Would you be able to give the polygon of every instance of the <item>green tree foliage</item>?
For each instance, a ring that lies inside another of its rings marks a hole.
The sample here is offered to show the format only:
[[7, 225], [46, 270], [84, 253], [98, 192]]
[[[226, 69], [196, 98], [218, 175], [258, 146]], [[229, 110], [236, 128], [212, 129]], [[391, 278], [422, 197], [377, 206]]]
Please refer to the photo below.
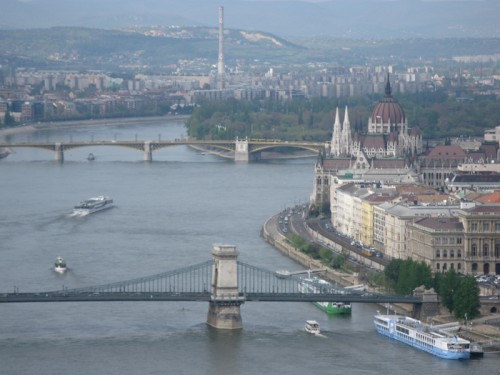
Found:
[[431, 287], [433, 283], [432, 274], [429, 266], [423, 262], [416, 262], [410, 258], [405, 260], [397, 259], [393, 259], [385, 268], [384, 273], [388, 281], [397, 294], [411, 294], [416, 287], [423, 285], [427, 288]]
[[4, 121], [5, 122], [3, 122], [6, 127], [12, 126], [16, 124], [16, 122], [13, 116], [11, 115], [9, 110], [7, 110], [5, 114]]
[[[381, 97], [379, 94], [345, 99], [345, 103], [339, 103], [339, 99], [327, 98], [296, 99], [289, 101], [265, 100], [261, 101], [238, 101], [234, 99], [223, 101], [214, 101], [202, 100], [187, 123], [188, 133], [195, 138], [229, 139], [234, 137], [268, 139], [321, 141], [331, 138], [335, 112], [335, 108], [340, 107], [341, 122], [345, 106], [348, 106], [352, 131], [366, 132], [368, 119], [375, 105]], [[493, 97], [474, 97], [474, 101], [458, 102], [453, 98], [448, 98], [444, 91], [411, 94], [405, 94], [398, 98], [406, 112], [410, 126], [421, 128], [425, 138], [433, 138], [467, 136], [482, 136], [485, 129], [496, 126], [500, 115], [500, 107]], [[220, 132], [220, 128], [215, 127], [219, 124], [224, 125], [226, 132]]]
[[334, 255], [331, 261], [330, 266], [335, 269], [338, 269], [343, 268], [346, 262], [346, 255], [342, 254], [338, 254], [340, 255]]
[[453, 309], [453, 313], [456, 318], [464, 318], [466, 315], [470, 320], [480, 315], [479, 308], [480, 304], [479, 297], [479, 288], [475, 279], [471, 276], [460, 278], [460, 282], [453, 296], [454, 304]]
[[443, 277], [441, 277], [439, 285], [438, 292], [441, 298], [441, 302], [449, 311], [453, 311], [454, 307], [454, 298], [455, 292], [458, 288], [460, 281], [460, 276], [456, 273], [454, 269], [450, 269], [445, 273]]
[[443, 275], [437, 274], [435, 276], [435, 281], [438, 286], [438, 291], [443, 305], [458, 318], [464, 318], [465, 314], [471, 319], [479, 315], [479, 288], [476, 281], [473, 277], [469, 276], [464, 277], [457, 273], [452, 268]]
[[389, 264], [385, 267], [384, 272], [385, 275], [388, 281], [394, 285], [396, 284], [399, 278], [400, 271], [403, 260], [401, 259], [392, 259]]

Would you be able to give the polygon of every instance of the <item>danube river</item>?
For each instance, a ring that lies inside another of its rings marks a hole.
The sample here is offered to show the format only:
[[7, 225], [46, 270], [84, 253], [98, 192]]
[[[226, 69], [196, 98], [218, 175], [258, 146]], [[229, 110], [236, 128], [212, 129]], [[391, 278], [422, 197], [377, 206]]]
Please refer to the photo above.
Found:
[[[201, 153], [184, 146], [154, 151], [152, 163], [143, 162], [143, 152], [121, 147], [97, 147], [68, 150], [63, 164], [56, 163], [52, 152], [34, 149], [20, 149], [0, 162], [0, 292], [57, 290], [115, 282], [172, 270], [209, 260], [213, 243], [234, 244], [240, 253], [239, 260], [262, 268], [298, 270], [299, 266], [265, 243], [258, 233], [266, 219], [287, 207], [305, 203], [312, 189], [314, 159], [237, 163]], [[498, 356], [487, 354], [484, 359], [459, 362], [442, 360], [380, 336], [373, 329], [372, 318], [377, 309], [374, 305], [354, 304], [351, 317], [329, 317], [309, 303], [245, 303], [241, 309], [244, 328], [238, 331], [217, 331], [206, 326], [207, 303], [173, 302], [97, 302], [85, 303], [0, 304], [0, 375], [48, 375], [251, 374], [432, 374], [496, 374], [500, 362]], [[135, 125], [86, 127], [48, 130], [9, 136], [8, 140], [17, 141], [172, 139], [185, 137], [183, 121], [166, 121], [156, 124]], [[117, 207], [85, 217], [71, 217], [72, 207], [81, 200], [95, 195], [110, 195]], [[315, 319], [321, 324], [322, 336], [314, 337], [304, 333], [303, 326], [306, 319]], [[70, 271], [63, 275], [56, 274], [51, 267], [57, 256], [65, 257]], [[95, 155], [95, 161], [86, 161], [90, 151]]]

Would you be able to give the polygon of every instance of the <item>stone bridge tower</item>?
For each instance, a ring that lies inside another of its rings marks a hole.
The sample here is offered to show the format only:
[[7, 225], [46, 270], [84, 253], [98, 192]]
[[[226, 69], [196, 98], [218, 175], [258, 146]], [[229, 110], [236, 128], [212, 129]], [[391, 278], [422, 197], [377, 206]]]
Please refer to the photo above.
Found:
[[242, 329], [242, 321], [240, 311], [240, 306], [244, 301], [244, 297], [240, 297], [238, 291], [237, 257], [238, 253], [235, 246], [227, 245], [214, 245], [212, 252], [214, 261], [212, 273], [211, 292], [211, 300], [209, 303], [209, 309], [207, 319], [208, 325], [220, 329]]
[[440, 306], [439, 295], [435, 292], [433, 288], [426, 290], [424, 286], [421, 286], [413, 290], [413, 295], [422, 298], [422, 304], [414, 305], [413, 317], [422, 321], [425, 321], [429, 318], [440, 314]]

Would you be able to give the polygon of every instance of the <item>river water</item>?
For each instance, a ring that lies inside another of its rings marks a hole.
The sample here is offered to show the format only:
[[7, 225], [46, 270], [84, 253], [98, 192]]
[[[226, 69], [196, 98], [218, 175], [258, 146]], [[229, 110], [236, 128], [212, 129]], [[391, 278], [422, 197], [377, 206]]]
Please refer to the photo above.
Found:
[[[287, 207], [305, 203], [312, 189], [314, 159], [249, 163], [236, 163], [180, 146], [154, 151], [152, 164], [144, 162], [142, 151], [110, 146], [66, 150], [64, 164], [57, 163], [52, 152], [35, 149], [20, 149], [0, 162], [0, 292], [55, 290], [96, 285], [156, 274], [209, 260], [212, 246], [216, 242], [236, 245], [240, 260], [262, 268], [298, 270], [299, 266], [265, 243], [258, 234], [265, 220]], [[0, 304], [0, 374], [14, 375], [94, 374], [98, 375], [159, 374], [396, 374], [481, 374], [496, 373], [500, 365], [500, 357], [488, 353], [483, 359], [459, 362], [442, 360], [380, 336], [373, 329], [372, 318], [378, 306], [355, 303], [351, 317], [329, 317], [309, 303], [276, 303], [248, 302], [241, 307], [244, 328], [239, 331], [218, 331], [206, 326], [208, 304], [188, 302], [103, 302], [97, 303]], [[165, 121], [157, 124], [141, 124], [139, 119], [137, 124], [124, 126], [98, 126], [47, 130], [8, 136], [11, 141], [174, 139], [184, 137], [186, 132], [182, 120]], [[112, 209], [84, 217], [71, 217], [71, 209], [79, 201], [95, 195], [110, 195], [117, 205]], [[313, 338], [302, 330], [306, 319], [315, 319], [321, 324], [322, 336]], [[63, 275], [56, 274], [51, 267], [57, 256], [65, 257], [70, 271]], [[95, 155], [95, 162], [86, 161], [90, 151]]]

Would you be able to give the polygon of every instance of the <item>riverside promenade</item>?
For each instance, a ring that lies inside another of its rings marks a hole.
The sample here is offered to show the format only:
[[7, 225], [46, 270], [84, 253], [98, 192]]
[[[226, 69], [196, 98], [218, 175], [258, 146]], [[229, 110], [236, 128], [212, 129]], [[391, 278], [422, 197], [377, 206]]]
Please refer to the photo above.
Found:
[[[341, 272], [324, 265], [321, 261], [313, 259], [296, 248], [292, 245], [290, 243], [286, 236], [281, 232], [279, 226], [280, 214], [277, 214], [268, 219], [263, 226], [261, 234], [264, 239], [278, 250], [302, 266], [308, 269], [325, 269], [321, 276], [329, 281], [334, 282], [342, 286], [349, 286], [359, 284], [358, 275], [355, 273], [351, 273]], [[293, 228], [293, 223], [291, 223], [289, 227]]]
[[[280, 229], [280, 218], [281, 212], [269, 218], [264, 224], [261, 231], [262, 237], [271, 245], [288, 257], [307, 269], [316, 269], [320, 268], [325, 269], [321, 277], [331, 282], [334, 282], [342, 286], [347, 286], [361, 284], [357, 273], [350, 273], [338, 271], [326, 266], [319, 261], [311, 258], [293, 246]], [[459, 333], [460, 336], [485, 346], [484, 351], [488, 353], [495, 353], [500, 354], [500, 314], [494, 314], [479, 317], [473, 320], [468, 322], [467, 326], [463, 325]], [[291, 220], [289, 226], [291, 232], [296, 234], [311, 242], [322, 238], [321, 234], [315, 231], [308, 226], [305, 220], [295, 221]], [[453, 316], [447, 312], [440, 315], [433, 317], [431, 323], [438, 324], [446, 323], [457, 320]], [[398, 304], [390, 306], [395, 313], [406, 315], [411, 314], [412, 309], [411, 305]]]

